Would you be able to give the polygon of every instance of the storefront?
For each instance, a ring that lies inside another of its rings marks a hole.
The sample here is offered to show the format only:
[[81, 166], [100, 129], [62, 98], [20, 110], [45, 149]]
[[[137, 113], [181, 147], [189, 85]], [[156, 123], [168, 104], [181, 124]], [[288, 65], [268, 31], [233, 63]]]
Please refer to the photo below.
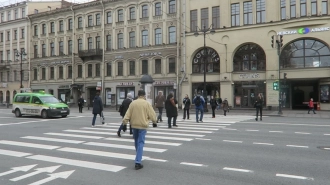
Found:
[[154, 96], [153, 100], [154, 102], [156, 97], [160, 91], [162, 92], [165, 98], [171, 93], [173, 93], [174, 96], [176, 96], [176, 89], [174, 89], [175, 85], [175, 82], [173, 81], [155, 81], [153, 85], [154, 87], [154, 94], [153, 92]]
[[[206, 92], [208, 103], [209, 101], [211, 96], [212, 96], [216, 99], [222, 98], [220, 96], [220, 83], [218, 82], [207, 82], [206, 85]], [[191, 99], [197, 95], [197, 94], [204, 95], [204, 83], [193, 83], [192, 86], [192, 90]]]
[[136, 96], [135, 91], [135, 87], [133, 82], [123, 82], [119, 83], [116, 87], [116, 92], [117, 98], [116, 96], [117, 104], [117, 105], [121, 105], [125, 98], [126, 99], [127, 97], [127, 93], [131, 93], [134, 98]]
[[[237, 81], [239, 82], [234, 82], [234, 107], [239, 108], [253, 108], [254, 106], [255, 101], [259, 93], [263, 94], [264, 100], [267, 100], [266, 93], [266, 85], [264, 81]], [[264, 102], [264, 106], [265, 106], [267, 102]]]
[[64, 102], [70, 102], [71, 97], [70, 99], [71, 94], [70, 85], [60, 85], [59, 87], [58, 85], [58, 89], [57, 92], [58, 90], [57, 94], [58, 92], [57, 96], [58, 94], [58, 99]]

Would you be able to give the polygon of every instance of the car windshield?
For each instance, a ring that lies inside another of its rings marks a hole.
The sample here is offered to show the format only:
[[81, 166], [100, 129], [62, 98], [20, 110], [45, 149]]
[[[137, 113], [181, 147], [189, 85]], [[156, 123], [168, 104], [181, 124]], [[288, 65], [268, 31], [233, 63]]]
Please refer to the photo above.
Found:
[[45, 103], [59, 103], [59, 100], [56, 98], [52, 96], [43, 96], [39, 97], [42, 102]]

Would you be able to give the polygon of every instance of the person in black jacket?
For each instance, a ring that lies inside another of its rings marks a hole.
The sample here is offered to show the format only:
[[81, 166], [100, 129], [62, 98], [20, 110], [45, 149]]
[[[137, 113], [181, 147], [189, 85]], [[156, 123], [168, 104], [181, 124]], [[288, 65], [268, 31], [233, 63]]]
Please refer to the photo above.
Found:
[[186, 115], [187, 117], [188, 121], [190, 116], [189, 112], [191, 104], [191, 101], [187, 93], [185, 97], [183, 100], [183, 108], [184, 112], [183, 119], [184, 120], [186, 119]]
[[79, 113], [82, 113], [83, 105], [84, 105], [84, 101], [83, 96], [80, 96], [79, 100], [78, 98]]
[[[122, 105], [122, 112], [121, 110], [120, 114], [122, 117], [123, 119], [125, 115], [129, 107], [129, 106], [133, 100], [132, 98], [132, 94], [130, 93], [128, 93], [127, 96], [127, 98], [123, 101], [121, 107]], [[117, 134], [120, 138], [121, 136], [121, 131], [122, 129], [125, 133], [126, 129], [125, 126], [122, 124], [121, 124], [117, 132]], [[130, 135], [132, 135], [133, 134], [132, 129], [130, 124]]]
[[95, 127], [95, 121], [98, 114], [101, 116], [99, 117], [102, 117], [103, 105], [101, 98], [99, 97], [100, 93], [99, 90], [96, 94], [95, 98], [94, 96], [93, 105], [93, 112], [92, 112], [94, 116], [93, 117], [92, 123], [92, 127]]
[[176, 120], [178, 115], [177, 106], [176, 108], [177, 100], [175, 100], [173, 95], [171, 92], [167, 97], [166, 101], [165, 102], [166, 116], [167, 114], [168, 120], [168, 128], [171, 128], [171, 121], [173, 117], [173, 126], [177, 127]]
[[216, 98], [215, 100], [213, 96], [211, 96], [210, 103], [210, 105], [212, 109], [212, 118], [215, 118], [215, 110], [218, 105], [217, 100], [216, 102]]
[[260, 121], [262, 121], [262, 112], [264, 99], [262, 94], [260, 93], [259, 93], [254, 106], [255, 106], [256, 110], [256, 116], [255, 120], [258, 121], [258, 114], [260, 111]]

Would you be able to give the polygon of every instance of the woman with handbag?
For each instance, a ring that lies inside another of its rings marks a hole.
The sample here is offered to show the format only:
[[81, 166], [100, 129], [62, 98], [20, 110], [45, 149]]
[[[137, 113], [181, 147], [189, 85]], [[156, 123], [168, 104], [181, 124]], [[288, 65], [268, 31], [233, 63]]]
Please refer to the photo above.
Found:
[[189, 97], [187, 93], [185, 97], [183, 100], [183, 112], [184, 110], [183, 120], [184, 120], [186, 119], [186, 115], [188, 120], [189, 120], [189, 111], [191, 104], [191, 99], [190, 101]]
[[172, 128], [171, 123], [173, 117], [173, 126], [177, 127], [176, 120], [178, 115], [177, 106], [176, 108], [177, 101], [174, 97], [172, 93], [170, 93], [167, 97], [166, 101], [165, 102], [166, 116], [167, 114], [168, 120], [168, 128]]
[[264, 99], [262, 94], [260, 93], [259, 93], [255, 103], [254, 105], [256, 109], [256, 116], [255, 120], [258, 121], [258, 116], [260, 110], [260, 121], [262, 121], [262, 111]]

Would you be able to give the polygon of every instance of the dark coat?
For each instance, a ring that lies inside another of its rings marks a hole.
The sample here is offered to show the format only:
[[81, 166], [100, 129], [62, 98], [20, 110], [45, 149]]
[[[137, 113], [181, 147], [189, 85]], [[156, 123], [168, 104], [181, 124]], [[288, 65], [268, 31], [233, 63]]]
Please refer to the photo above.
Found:
[[260, 98], [259, 96], [256, 98], [255, 107], [263, 107], [263, 98]]
[[229, 101], [225, 100], [222, 102], [222, 106], [224, 111], [228, 111], [229, 105], [228, 106], [228, 102]]
[[210, 99], [210, 103], [211, 107], [216, 107], [218, 104], [219, 103], [215, 100], [217, 99]]
[[171, 97], [170, 94], [167, 98], [166, 102], [165, 100], [165, 105], [166, 113], [167, 117], [177, 117], [178, 115], [177, 106], [176, 108], [177, 100], [174, 99], [172, 95]]
[[122, 102], [122, 107], [123, 105], [122, 110], [123, 111], [119, 114], [124, 117], [129, 107], [129, 106], [133, 100], [128, 98], [126, 99]]
[[101, 114], [101, 113], [103, 110], [103, 104], [101, 98], [99, 96], [95, 96], [94, 100], [93, 101], [93, 114]]
[[164, 107], [165, 97], [162, 95], [158, 95], [155, 99], [156, 108], [163, 108]]
[[78, 104], [79, 106], [83, 106], [84, 104], [84, 99], [83, 98], [79, 98], [78, 100]]
[[183, 99], [184, 109], [190, 109], [191, 104], [191, 100], [189, 98], [185, 98]]

